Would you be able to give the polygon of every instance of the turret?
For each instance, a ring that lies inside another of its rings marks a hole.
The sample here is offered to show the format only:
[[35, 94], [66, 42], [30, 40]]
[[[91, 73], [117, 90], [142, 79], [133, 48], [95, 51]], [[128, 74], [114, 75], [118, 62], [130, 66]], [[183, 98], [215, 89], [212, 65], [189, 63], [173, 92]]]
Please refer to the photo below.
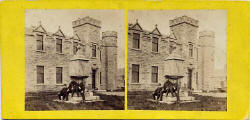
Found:
[[203, 77], [198, 79], [200, 80], [197, 82], [201, 85], [198, 85], [203, 87], [198, 89], [207, 88], [202, 90], [206, 91], [209, 91], [211, 88], [210, 82], [208, 82], [212, 80], [212, 78], [214, 70], [214, 65], [215, 65], [214, 61], [215, 57], [214, 58], [215, 48], [215, 40], [214, 42], [215, 35], [213, 31], [201, 31], [199, 34], [199, 45], [198, 49], [199, 53], [198, 63], [200, 70], [200, 75], [198, 75]]
[[117, 32], [113, 31], [106, 31], [102, 33], [102, 40], [104, 43], [102, 55], [102, 63], [105, 64], [104, 68], [101, 68], [106, 71], [105, 77], [107, 81], [106, 82], [106, 88], [108, 88], [108, 90], [112, 90], [111, 91], [117, 88], [117, 69], [117, 36]]

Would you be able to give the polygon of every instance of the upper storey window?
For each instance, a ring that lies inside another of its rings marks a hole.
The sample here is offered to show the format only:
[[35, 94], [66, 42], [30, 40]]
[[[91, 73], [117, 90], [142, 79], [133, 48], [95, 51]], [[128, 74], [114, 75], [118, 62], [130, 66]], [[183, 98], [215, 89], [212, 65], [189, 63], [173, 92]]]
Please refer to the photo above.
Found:
[[37, 36], [36, 40], [37, 46], [37, 50], [43, 50], [43, 45], [44, 47], [43, 43], [44, 45], [43, 40], [43, 35], [37, 35], [36, 38]]
[[175, 46], [171, 45], [169, 47], [169, 54], [173, 54], [171, 53], [175, 50]]
[[73, 54], [75, 55], [77, 51], [77, 44], [78, 46], [77, 42], [73, 42]]
[[193, 45], [191, 44], [189, 44], [189, 57], [193, 57]]
[[56, 52], [58, 53], [62, 53], [62, 39], [56, 38]]
[[139, 49], [140, 47], [140, 34], [136, 33], [133, 33], [133, 48]]
[[154, 52], [158, 52], [158, 42], [159, 38], [155, 37], [153, 37], [152, 42], [152, 51]]
[[92, 57], [96, 57], [96, 45], [93, 44], [92, 47]]

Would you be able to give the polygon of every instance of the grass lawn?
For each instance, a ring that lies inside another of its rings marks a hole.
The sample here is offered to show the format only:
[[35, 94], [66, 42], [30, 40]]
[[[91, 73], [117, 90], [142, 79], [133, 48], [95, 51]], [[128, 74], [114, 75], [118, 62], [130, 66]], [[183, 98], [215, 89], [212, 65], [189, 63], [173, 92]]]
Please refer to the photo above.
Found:
[[124, 97], [118, 96], [107, 95], [99, 94], [100, 98], [105, 101], [96, 102], [88, 103], [80, 103], [76, 104], [59, 102], [53, 101], [53, 100], [57, 99], [57, 93], [49, 92], [41, 92], [39, 93], [26, 93], [25, 100], [25, 110], [30, 111], [35, 111], [54, 110], [123, 110], [124, 108]]
[[189, 103], [173, 104], [170, 105], [170, 104], [155, 102], [147, 101], [147, 99], [152, 99], [152, 92], [144, 91], [138, 91], [136, 92], [128, 92], [128, 109], [137, 110], [178, 110], [197, 111], [226, 111], [227, 109], [227, 99], [225, 98], [218, 98], [207, 96], [192, 95], [198, 100], [200, 100], [200, 102]]

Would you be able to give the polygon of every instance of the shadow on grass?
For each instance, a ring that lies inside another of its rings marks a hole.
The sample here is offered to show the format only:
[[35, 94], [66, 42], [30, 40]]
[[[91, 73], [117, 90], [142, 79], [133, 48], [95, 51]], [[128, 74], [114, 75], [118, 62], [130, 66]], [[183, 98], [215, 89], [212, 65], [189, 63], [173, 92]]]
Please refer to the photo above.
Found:
[[170, 104], [155, 102], [147, 101], [147, 99], [152, 99], [152, 92], [146, 91], [134, 91], [132, 92], [128, 92], [128, 109], [135, 110], [178, 110], [197, 111], [226, 111], [227, 109], [227, 99], [225, 98], [218, 98], [207, 96], [191, 95], [193, 96], [197, 99], [195, 100], [200, 100], [200, 102], [187, 103], [175, 104]]
[[26, 93], [25, 102], [25, 110], [30, 111], [36, 111], [55, 110], [123, 110], [124, 108], [124, 97], [118, 96], [112, 96], [108, 95], [98, 94], [102, 100], [106, 100], [104, 101], [95, 102], [89, 103], [80, 103], [76, 104], [59, 102], [54, 101], [52, 100], [58, 99], [57, 97], [57, 93], [55, 92], [41, 92], [37, 93]]

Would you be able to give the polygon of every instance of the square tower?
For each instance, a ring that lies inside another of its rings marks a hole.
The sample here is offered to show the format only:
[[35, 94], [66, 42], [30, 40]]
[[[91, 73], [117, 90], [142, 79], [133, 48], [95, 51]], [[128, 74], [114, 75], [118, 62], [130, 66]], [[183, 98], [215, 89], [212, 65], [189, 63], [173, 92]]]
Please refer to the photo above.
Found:
[[92, 56], [92, 49], [91, 49], [93, 45], [97, 45], [95, 46], [98, 47], [100, 43], [100, 39], [101, 21], [95, 19], [88, 16], [83, 18], [78, 18], [78, 19], [72, 22], [73, 29], [73, 33], [78, 35], [81, 41], [85, 46], [85, 54], [87, 58], [91, 58]]

